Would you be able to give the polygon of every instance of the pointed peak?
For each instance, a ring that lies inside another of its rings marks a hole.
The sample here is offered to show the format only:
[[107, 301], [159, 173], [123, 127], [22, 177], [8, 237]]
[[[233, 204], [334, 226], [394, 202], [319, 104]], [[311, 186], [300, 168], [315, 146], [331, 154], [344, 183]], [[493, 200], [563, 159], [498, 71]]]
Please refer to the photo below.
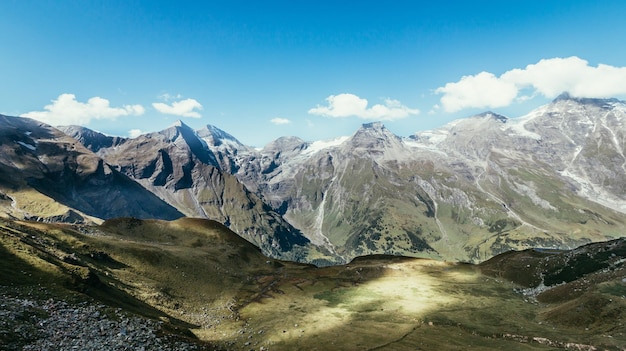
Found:
[[181, 120], [177, 120], [177, 121], [167, 128], [158, 132], [149, 134], [156, 134], [165, 136], [169, 141], [174, 141], [180, 136], [185, 137], [185, 135], [189, 136], [194, 135], [195, 137], [195, 131]]
[[563, 92], [554, 99], [553, 102], [556, 102], [566, 100], [571, 100], [572, 98], [572, 97], [569, 93], [569, 92], [564, 91], [566, 92]]
[[171, 130], [171, 129], [187, 133], [191, 132], [195, 134], [195, 132], [193, 128], [186, 124], [181, 120], [180, 119], [175, 122], [169, 127], [165, 130]]
[[491, 111], [487, 111], [477, 115], [477, 117], [486, 118], [491, 118], [495, 120], [500, 122], [505, 123], [508, 121], [508, 118], [505, 116], [495, 113]]
[[557, 104], [558, 102], [565, 101], [573, 102], [584, 105], [594, 105], [599, 107], [608, 108], [611, 104], [620, 103], [625, 103], [615, 98], [599, 98], [579, 97], [573, 96], [567, 92], [563, 92], [557, 97], [552, 101], [552, 104]]
[[298, 137], [292, 136], [284, 136], [276, 139], [267, 144], [263, 148], [263, 150], [301, 150], [305, 148], [308, 144], [302, 139]]
[[382, 136], [384, 135], [386, 136], [395, 135], [387, 129], [382, 122], [371, 122], [369, 123], [365, 123], [356, 131], [355, 135], [375, 135]]
[[180, 119], [173, 123], [171, 127], [179, 128], [183, 127], [190, 128]]
[[378, 121], [376, 122], [364, 123], [361, 128], [364, 129], [370, 129], [381, 130], [386, 129], [382, 122]]
[[368, 149], [382, 149], [389, 145], [400, 141], [400, 138], [387, 129], [381, 122], [364, 123], [361, 128], [349, 139], [351, 145]]
[[211, 124], [207, 124], [204, 128], [198, 130], [198, 135], [204, 140], [208, 143], [213, 146], [219, 146], [226, 142], [233, 143], [237, 145], [243, 145], [240, 141], [230, 134], [219, 128]]
[[206, 130], [212, 134], [213, 135], [222, 139], [225, 139], [236, 140], [236, 138], [230, 134], [219, 128], [213, 125], [209, 124], [206, 125]]
[[364, 123], [356, 132], [354, 136], [364, 135], [375, 136], [380, 136], [392, 134], [384, 125], [382, 122], [372, 122], [368, 123]]

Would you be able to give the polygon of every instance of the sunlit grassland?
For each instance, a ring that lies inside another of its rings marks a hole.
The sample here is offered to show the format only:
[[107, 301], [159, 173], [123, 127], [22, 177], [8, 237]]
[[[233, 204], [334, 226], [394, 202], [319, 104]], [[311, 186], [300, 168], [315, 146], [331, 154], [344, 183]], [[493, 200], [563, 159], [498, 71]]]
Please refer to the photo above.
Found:
[[238, 312], [246, 324], [233, 339], [225, 338], [231, 347], [264, 347], [274, 350], [326, 350], [330, 349], [353, 350], [401, 350], [430, 349], [444, 350], [473, 349], [552, 349], [538, 342], [520, 343], [515, 337], [540, 338], [562, 342], [581, 342], [579, 331], [565, 329], [545, 322], [539, 315], [546, 306], [533, 301], [514, 291], [516, 285], [482, 275], [474, 266], [421, 259], [387, 259], [359, 260], [346, 266], [331, 267], [312, 271], [301, 271], [293, 275], [285, 269], [277, 282], [262, 297], [242, 307]]

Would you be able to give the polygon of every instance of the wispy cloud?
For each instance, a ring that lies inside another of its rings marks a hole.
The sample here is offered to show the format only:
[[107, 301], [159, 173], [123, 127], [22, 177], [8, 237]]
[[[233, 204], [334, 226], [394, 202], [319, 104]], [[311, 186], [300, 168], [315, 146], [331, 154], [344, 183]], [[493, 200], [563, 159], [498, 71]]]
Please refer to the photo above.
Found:
[[56, 100], [52, 100], [51, 104], [44, 106], [44, 111], [32, 111], [20, 115], [23, 117], [29, 117], [54, 126], [65, 125], [87, 125], [92, 120], [114, 120], [120, 116], [141, 115], [146, 111], [142, 105], [125, 105], [121, 107], [111, 107], [109, 100], [99, 97], [93, 97], [84, 102], [77, 101], [74, 94], [65, 93], [60, 95]]
[[276, 125], [281, 125], [290, 124], [291, 122], [291, 120], [285, 118], [281, 118], [278, 117], [271, 119], [270, 122]]
[[383, 104], [378, 104], [368, 107], [368, 100], [349, 93], [343, 93], [336, 95], [331, 95], [326, 98], [327, 106], [318, 106], [309, 110], [308, 114], [318, 115], [335, 118], [356, 117], [371, 120], [388, 120], [386, 121], [401, 119], [413, 115], [419, 114], [419, 110], [410, 108], [401, 104], [400, 101], [392, 99], [385, 99]]
[[440, 106], [437, 104], [435, 104], [431, 109], [431, 111], [430, 109], [428, 113], [429, 115], [433, 115], [435, 114], [440, 110]]
[[180, 94], [173, 95], [168, 93], [164, 93], [158, 96], [158, 97], [160, 100], [168, 102], [169, 101], [177, 99], [182, 99], [182, 95]]
[[152, 105], [159, 113], [174, 115], [182, 117], [201, 118], [200, 113], [196, 110], [202, 110], [202, 105], [198, 101], [194, 99], [190, 98], [178, 101], [175, 101], [170, 104], [159, 102], [152, 103]]
[[467, 108], [493, 108], [507, 106], [516, 101], [523, 101], [529, 99], [529, 95], [522, 95], [522, 91], [530, 90], [530, 96], [541, 95], [548, 98], [554, 98], [564, 91], [578, 97], [601, 98], [614, 97], [626, 94], [626, 67], [618, 67], [602, 64], [595, 67], [589, 65], [588, 61], [575, 56], [565, 58], [558, 58], [544, 59], [535, 64], [528, 65], [524, 68], [515, 68], [504, 73], [498, 77], [492, 73], [484, 72], [474, 75], [462, 77], [458, 82], [450, 82], [434, 91], [442, 96], [440, 100], [442, 106], [446, 112], [455, 112]]
[[130, 138], [135, 138], [145, 133], [142, 130], [138, 129], [132, 129], [128, 131], [128, 134]]

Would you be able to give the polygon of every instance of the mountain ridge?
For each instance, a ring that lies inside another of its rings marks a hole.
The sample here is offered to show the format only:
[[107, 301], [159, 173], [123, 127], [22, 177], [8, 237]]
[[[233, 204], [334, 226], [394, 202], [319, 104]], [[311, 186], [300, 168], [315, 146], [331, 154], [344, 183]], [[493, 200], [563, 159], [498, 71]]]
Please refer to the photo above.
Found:
[[[351, 136], [327, 141], [308, 142], [296, 137], [281, 137], [259, 150], [246, 146], [230, 134], [210, 125], [198, 131], [184, 127], [186, 139], [175, 130], [153, 133], [122, 141], [117, 146], [100, 148], [98, 154], [116, 169], [128, 175], [189, 216], [210, 217], [230, 226], [236, 213], [243, 214], [234, 208], [253, 196], [262, 206], [252, 222], [234, 230], [240, 233], [268, 214], [271, 222], [284, 224], [345, 262], [364, 254], [406, 255], [465, 261], [482, 261], [507, 250], [539, 246], [569, 248], [588, 242], [614, 238], [625, 228], [626, 196], [626, 152], [622, 140], [626, 140], [626, 103], [613, 99], [585, 99], [562, 96], [520, 118], [510, 118], [489, 112], [451, 122], [440, 128], [403, 137], [393, 134], [379, 122], [366, 123]], [[223, 201], [225, 181], [236, 185], [239, 194]], [[254, 231], [251, 241], [260, 243], [262, 233]], [[203, 203], [212, 205], [210, 212], [205, 212]], [[146, 160], [132, 159], [141, 154]], [[207, 190], [214, 194], [207, 198]]]
[[[0, 191], [11, 203], [3, 207], [4, 213], [10, 217], [21, 217], [44, 220], [50, 220], [67, 215], [75, 220], [89, 222], [96, 218], [128, 215], [144, 218], [174, 219], [183, 216], [177, 210], [140, 186], [122, 175], [74, 139], [51, 127], [31, 119], [0, 116], [0, 146], [1, 150], [0, 165], [3, 175], [0, 179]], [[107, 198], [107, 203], [101, 200]]]
[[[309, 241], [231, 175], [221, 171], [214, 155], [192, 129], [181, 123], [161, 132], [145, 134], [134, 139], [117, 139], [110, 145], [92, 142], [90, 136], [102, 141], [104, 135], [82, 128], [70, 127], [67, 131], [76, 132], [75, 136], [92, 146], [96, 154], [57, 129], [29, 119], [4, 116], [0, 127], [3, 155], [0, 159], [0, 167], [4, 174], [16, 174], [16, 177], [0, 177], [0, 190], [3, 200], [0, 205], [8, 218], [31, 219], [45, 221], [99, 222], [116, 217], [151, 218], [173, 220], [184, 216], [213, 218], [237, 231], [241, 236], [263, 249], [267, 255], [302, 261], [309, 250], [316, 250]], [[319, 252], [319, 258], [330, 258]], [[138, 148], [136, 142], [142, 144], [143, 148]]]

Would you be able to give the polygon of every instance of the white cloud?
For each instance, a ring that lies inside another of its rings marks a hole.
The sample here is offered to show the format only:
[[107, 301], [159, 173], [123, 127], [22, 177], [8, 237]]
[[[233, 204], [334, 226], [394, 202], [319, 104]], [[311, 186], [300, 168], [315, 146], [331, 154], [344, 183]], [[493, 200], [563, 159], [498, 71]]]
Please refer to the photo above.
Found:
[[87, 125], [92, 120], [114, 120], [118, 117], [122, 116], [137, 115], [142, 115], [145, 111], [144, 107], [140, 105], [125, 105], [122, 107], [111, 107], [109, 100], [99, 97], [92, 97], [85, 103], [77, 101], [75, 95], [66, 93], [61, 95], [49, 105], [44, 106], [44, 111], [33, 111], [20, 115], [23, 117], [29, 117], [54, 126], [75, 124], [78, 125]]
[[428, 113], [429, 115], [433, 115], [435, 114], [440, 110], [440, 106], [437, 104], [435, 104], [431, 109], [431, 111], [430, 109]]
[[446, 112], [455, 112], [470, 107], [484, 108], [485, 107], [501, 107], [509, 105], [517, 95], [518, 91], [517, 87], [513, 84], [499, 79], [491, 73], [486, 72], [482, 72], [474, 76], [463, 76], [458, 82], [448, 83], [443, 87], [438, 88], [435, 92], [444, 95], [441, 99], [441, 104]]
[[332, 95], [326, 98], [327, 106], [318, 106], [309, 110], [308, 113], [311, 114], [335, 118], [341, 118], [355, 116], [363, 119], [376, 120], [394, 120], [404, 118], [410, 115], [417, 115], [419, 110], [410, 108], [401, 104], [399, 100], [385, 99], [384, 104], [377, 104], [368, 108], [368, 100], [359, 97], [353, 94], [343, 93], [344, 94]]
[[549, 98], [555, 97], [567, 90], [572, 96], [595, 98], [606, 98], [626, 94], [626, 67], [617, 67], [601, 64], [596, 67], [589, 66], [588, 61], [575, 57], [544, 59], [535, 64], [528, 65], [525, 69], [513, 69], [503, 74], [500, 79], [510, 81], [523, 88], [530, 87], [539, 93]]
[[164, 103], [156, 102], [158, 103], [152, 103], [152, 105], [155, 109], [161, 113], [166, 114], [174, 115], [184, 117], [199, 118], [202, 116], [195, 110], [202, 110], [202, 106], [197, 100], [188, 98], [188, 99], [173, 102], [171, 105]]
[[128, 134], [130, 138], [135, 138], [145, 133], [142, 130], [138, 129], [132, 129], [130, 130], [129, 130]]
[[270, 120], [270, 122], [276, 125], [280, 125], [289, 124], [291, 123], [291, 120], [283, 118], [281, 118], [277, 117]]
[[[626, 67], [617, 67], [601, 64], [596, 67], [590, 66], [588, 61], [574, 56], [566, 58], [541, 59], [538, 63], [528, 65], [522, 69], [518, 68], [510, 70], [498, 77], [488, 72], [482, 72], [476, 75], [463, 77], [457, 82], [448, 83], [434, 91], [439, 94], [443, 94], [440, 102], [446, 112], [455, 112], [465, 108], [501, 107], [509, 105], [514, 101], [525, 101], [537, 95], [541, 95], [548, 98], [553, 98], [564, 92], [569, 92], [572, 96], [594, 98], [605, 98], [626, 95]], [[531, 95], [519, 95], [522, 90], [531, 90]]]

